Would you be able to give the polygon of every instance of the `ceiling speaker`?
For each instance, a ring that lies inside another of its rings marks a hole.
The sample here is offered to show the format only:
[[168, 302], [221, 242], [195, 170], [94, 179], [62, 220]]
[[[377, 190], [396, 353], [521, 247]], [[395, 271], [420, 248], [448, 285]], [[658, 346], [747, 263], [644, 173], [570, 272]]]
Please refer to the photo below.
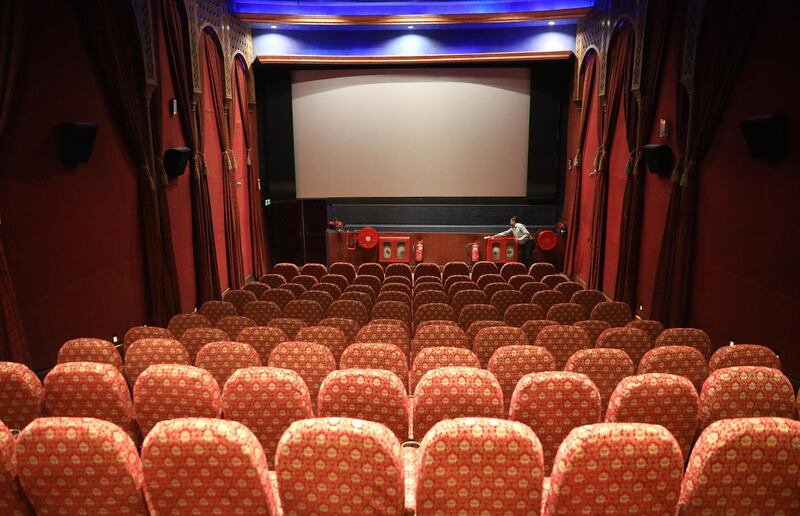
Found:
[[777, 162], [785, 158], [788, 150], [788, 119], [782, 115], [765, 115], [745, 118], [741, 122], [741, 128], [750, 153], [754, 158]]
[[672, 150], [668, 145], [660, 144], [652, 144], [643, 146], [642, 152], [647, 167], [650, 172], [660, 176], [664, 176], [670, 173], [674, 164], [674, 156]]
[[84, 122], [67, 122], [61, 124], [58, 129], [58, 146], [59, 156], [62, 162], [66, 165], [72, 166], [88, 162], [92, 152], [98, 129], [96, 124]]
[[176, 178], [184, 174], [191, 153], [191, 149], [186, 147], [169, 148], [165, 153], [163, 162], [165, 171], [169, 178]]

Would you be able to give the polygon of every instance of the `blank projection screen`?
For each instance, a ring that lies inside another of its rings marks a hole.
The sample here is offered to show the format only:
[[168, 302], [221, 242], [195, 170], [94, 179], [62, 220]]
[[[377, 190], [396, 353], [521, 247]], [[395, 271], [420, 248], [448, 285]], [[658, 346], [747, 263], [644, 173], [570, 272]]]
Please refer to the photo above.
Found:
[[424, 69], [308, 71], [293, 71], [292, 100], [296, 182], [297, 198], [398, 197], [522, 197], [526, 196], [530, 98], [530, 70], [525, 68]]

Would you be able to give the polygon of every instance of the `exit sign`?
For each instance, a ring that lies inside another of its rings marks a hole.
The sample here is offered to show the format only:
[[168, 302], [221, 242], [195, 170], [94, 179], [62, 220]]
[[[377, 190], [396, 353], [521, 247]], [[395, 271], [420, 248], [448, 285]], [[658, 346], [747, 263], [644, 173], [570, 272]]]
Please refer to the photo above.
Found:
[[269, 199], [265, 199], [264, 202], [264, 206], [268, 206], [271, 205], [271, 200]]

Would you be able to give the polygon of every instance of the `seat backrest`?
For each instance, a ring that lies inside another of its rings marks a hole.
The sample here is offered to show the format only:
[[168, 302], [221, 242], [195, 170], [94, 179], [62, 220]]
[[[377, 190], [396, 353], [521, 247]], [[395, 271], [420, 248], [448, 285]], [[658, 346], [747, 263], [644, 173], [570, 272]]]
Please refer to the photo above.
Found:
[[466, 306], [470, 304], [489, 304], [489, 299], [482, 290], [474, 289], [458, 290], [452, 297], [451, 305], [453, 308], [456, 314], [460, 314], [461, 310]]
[[694, 387], [699, 392], [708, 376], [708, 369], [705, 357], [697, 349], [687, 346], [663, 346], [649, 350], [642, 358], [638, 367], [638, 374], [657, 373], [662, 373], [682, 376], [690, 380]]
[[237, 339], [238, 335], [244, 328], [256, 326], [259, 324], [247, 317], [241, 316], [229, 316], [221, 319], [214, 325], [218, 328], [223, 330], [228, 336], [231, 341]]
[[307, 385], [312, 403], [316, 403], [318, 393], [322, 382], [327, 375], [336, 369], [336, 361], [329, 348], [319, 344], [296, 341], [290, 341], [279, 344], [275, 347], [270, 355], [268, 363], [269, 367], [277, 367], [296, 371]]
[[265, 367], [255, 367], [236, 370], [229, 378], [222, 392], [222, 405], [226, 419], [236, 421], [243, 424], [250, 429], [259, 441], [270, 464], [274, 464], [278, 441], [286, 429], [295, 421], [313, 417], [311, 399], [306, 384], [297, 372], [281, 368]]
[[547, 313], [546, 319], [557, 321], [560, 324], [566, 324], [571, 325], [586, 318], [586, 314], [583, 306], [575, 303], [556, 303], [550, 307]]
[[269, 301], [274, 303], [282, 310], [291, 301], [295, 300], [295, 295], [292, 291], [282, 288], [274, 288], [264, 293], [262, 297], [262, 301]]
[[473, 279], [478, 285], [479, 288], [482, 289], [491, 283], [506, 283], [505, 279], [499, 274], [493, 273], [485, 274]]
[[189, 328], [183, 334], [180, 341], [184, 346], [189, 354], [190, 359], [190, 363], [194, 363], [197, 354], [204, 345], [210, 342], [224, 341], [229, 339], [228, 334], [223, 330], [216, 328]]
[[528, 344], [535, 345], [539, 332], [545, 327], [558, 325], [557, 322], [544, 319], [539, 320], [531, 320], [525, 321], [520, 328], [526, 333]]
[[454, 347], [471, 349], [471, 345], [465, 333], [460, 327], [447, 324], [431, 324], [419, 329], [414, 336], [411, 342], [411, 348], [412, 360], [422, 349], [439, 346]]
[[300, 329], [307, 325], [304, 320], [293, 318], [281, 317], [273, 319], [269, 322], [268, 327], [274, 327], [283, 331], [290, 339], [294, 339]]
[[519, 328], [506, 326], [493, 326], [479, 330], [472, 343], [472, 348], [481, 363], [482, 367], [486, 367], [490, 359], [496, 350], [504, 346], [522, 346], [527, 345], [527, 338], [525, 333]]
[[301, 274], [293, 278], [289, 283], [299, 284], [303, 286], [307, 290], [311, 288], [318, 283], [318, 279], [314, 276], [310, 275], [305, 275]]
[[[370, 311], [375, 303], [381, 301], [380, 297], [383, 294], [379, 294], [377, 298], [373, 298], [368, 294], [364, 292], [351, 290], [343, 293], [339, 296], [338, 300], [350, 300], [360, 302]], [[405, 296], [408, 300], [408, 296], [401, 292], [387, 292], [384, 294], [396, 294], [400, 296]], [[330, 307], [331, 302], [327, 305], [326, 312]]]
[[[450, 288], [454, 283], [461, 282], [471, 282], [470, 276], [467, 274], [453, 274], [443, 279], [443, 287], [446, 293], [449, 293]], [[478, 286], [475, 284], [476, 288]]]
[[357, 301], [340, 299], [332, 303], [328, 310], [327, 317], [335, 317], [352, 319], [358, 322], [360, 326], [366, 325], [370, 318], [366, 306]]
[[[504, 291], [517, 291], [512, 285], [504, 282], [492, 282], [485, 285], [482, 289], [486, 295], [488, 299], [490, 299], [499, 292]], [[529, 300], [523, 296], [524, 301]]]
[[418, 440], [422, 438], [434, 424], [442, 420], [460, 417], [482, 417], [503, 418], [503, 395], [501, 386], [493, 374], [486, 370], [469, 367], [444, 367], [428, 371], [418, 382], [414, 391], [415, 401], [413, 411], [413, 437]]
[[33, 510], [24, 493], [17, 477], [17, 463], [16, 440], [10, 429], [0, 419], [0, 510], [5, 514], [16, 516], [22, 516], [34, 514]]
[[471, 349], [475, 340], [475, 338], [480, 331], [485, 328], [501, 326], [510, 326], [502, 321], [496, 320], [479, 320], [472, 323], [466, 331], [467, 338]]
[[[271, 320], [282, 316], [281, 308], [275, 303], [271, 301], [255, 301], [247, 304], [244, 310], [244, 316], [254, 321], [259, 326], [266, 326]], [[318, 293], [325, 294], [324, 292], [316, 292]]]
[[380, 369], [392, 372], [399, 378], [406, 389], [408, 384], [408, 365], [406, 354], [395, 344], [379, 342], [358, 342], [347, 347], [341, 357], [340, 362], [340, 369]]
[[580, 426], [601, 422], [601, 405], [599, 392], [593, 382], [585, 375], [577, 373], [558, 371], [551, 371], [527, 374], [520, 378], [512, 394], [508, 416], [510, 420], [522, 422], [533, 430], [540, 440], [543, 450], [545, 475], [549, 477], [557, 450], [571, 430]]
[[407, 356], [410, 350], [410, 340], [406, 327], [396, 324], [380, 324], [370, 323], [359, 330], [354, 342], [363, 343], [386, 343], [398, 346], [404, 355]]
[[500, 347], [492, 354], [487, 366], [487, 370], [494, 374], [502, 387], [506, 413], [508, 412], [513, 392], [520, 379], [527, 374], [555, 370], [555, 360], [544, 347], [525, 345], [508, 345]]
[[301, 267], [300, 271], [301, 275], [309, 275], [314, 277], [318, 280], [328, 273], [327, 267], [321, 263], [306, 263]]
[[421, 378], [429, 371], [444, 367], [471, 367], [480, 369], [480, 362], [477, 356], [470, 349], [442, 346], [425, 348], [420, 351], [413, 360], [412, 368], [409, 372], [409, 393], [414, 392], [416, 386]]
[[600, 291], [591, 289], [586, 289], [574, 292], [569, 300], [569, 302], [580, 304], [585, 308], [587, 314], [591, 314], [595, 306], [601, 302], [607, 301], [608, 299], [604, 293]]
[[638, 367], [642, 357], [652, 348], [652, 343], [649, 336], [642, 330], [631, 327], [613, 327], [603, 331], [597, 339], [595, 347], [600, 348], [611, 348], [620, 349], [626, 352], [633, 362], [634, 366]]
[[[334, 300], [330, 293], [323, 290], [315, 290], [314, 289], [305, 291], [300, 297], [301, 300], [307, 300], [317, 302], [325, 313]], [[355, 292], [350, 294], [356, 294]]]
[[530, 300], [535, 293], [540, 291], [551, 290], [546, 284], [535, 281], [523, 283], [519, 288], [520, 291], [526, 299]]
[[157, 422], [184, 417], [201, 417], [216, 418], [221, 415], [222, 401], [219, 387], [213, 376], [205, 369], [185, 365], [167, 364], [149, 366], [137, 379], [133, 392], [133, 401], [138, 423], [143, 435], [147, 435]]
[[447, 262], [444, 266], [442, 270], [442, 279], [445, 280], [450, 276], [457, 275], [462, 275], [469, 276], [470, 272], [470, 268], [466, 263], [462, 262]]
[[96, 362], [109, 364], [122, 371], [123, 365], [122, 358], [114, 345], [110, 342], [102, 339], [90, 338], [80, 338], [69, 340], [62, 345], [58, 352], [57, 363], [78, 362]]
[[334, 317], [327, 317], [318, 323], [319, 326], [328, 326], [337, 328], [344, 334], [348, 343], [352, 343], [356, 337], [357, 333], [361, 326], [357, 321], [348, 318]]
[[377, 422], [389, 428], [401, 442], [407, 440], [409, 435], [409, 421], [410, 405], [404, 385], [398, 377], [390, 371], [375, 369], [344, 369], [331, 372], [324, 380], [320, 388], [316, 413], [318, 417], [345, 417]]
[[279, 441], [276, 463], [279, 491], [283, 513], [288, 516], [298, 516], [324, 512], [332, 514], [402, 514], [404, 510], [404, 465], [400, 442], [389, 429], [379, 423], [347, 418], [319, 418], [294, 422]]
[[412, 279], [413, 275], [411, 267], [407, 264], [403, 263], [391, 263], [386, 266], [385, 277], [396, 276], [400, 276], [408, 278], [410, 280]]
[[502, 318], [503, 317], [507, 309], [514, 304], [526, 303], [528, 301], [518, 290], [504, 290], [496, 293], [491, 297], [491, 304], [497, 308]]
[[556, 286], [562, 283], [569, 281], [568, 278], [561, 274], [550, 274], [543, 276], [540, 281], [545, 284], [552, 289], [555, 289]]
[[700, 392], [700, 427], [704, 428], [714, 422], [722, 419], [756, 417], [785, 417], [790, 419], [794, 417], [794, 391], [790, 381], [783, 373], [776, 369], [756, 366], [735, 366], [714, 371], [710, 373]]
[[571, 431], [560, 447], [555, 458], [548, 494], [541, 515], [572, 514], [601, 514], [624, 513], [635, 507], [640, 514], [675, 515], [680, 492], [683, 463], [679, 446], [672, 435], [662, 426], [638, 423], [601, 423], [579, 427]]
[[698, 429], [698, 409], [699, 399], [696, 389], [686, 377], [659, 373], [651, 373], [624, 378], [617, 386], [611, 396], [605, 418], [605, 422], [631, 422], [657, 424], [666, 428], [676, 439], [681, 449], [684, 462], [688, 457]]
[[[332, 298], [334, 300], [338, 299], [339, 297], [348, 286], [347, 280], [342, 276], [329, 274], [323, 277], [320, 282], [313, 286], [310, 290], [313, 291], [322, 291], [328, 293]], [[338, 280], [338, 283], [334, 282]]]
[[439, 265], [432, 263], [424, 262], [422, 263], [418, 263], [414, 269], [414, 277], [415, 281], [421, 277], [432, 277], [441, 278], [441, 271]]
[[[449, 303], [450, 301], [446, 293], [440, 290], [434, 289], [429, 290], [424, 290], [416, 292], [413, 297], [412, 306], [412, 310], [415, 311], [419, 307], [425, 304], [432, 303]], [[398, 294], [403, 294], [399, 293], [395, 293]]]
[[[416, 487], [417, 514], [539, 514], [543, 496], [543, 481], [546, 474], [543, 469], [541, 444], [531, 429], [520, 423], [490, 418], [458, 418], [437, 423], [426, 435], [420, 445]], [[453, 486], [464, 486], [460, 490]]]
[[600, 334], [607, 329], [611, 328], [610, 324], [604, 321], [593, 320], [589, 319], [575, 322], [574, 325], [585, 330], [590, 340], [591, 347], [594, 347]]
[[267, 285], [271, 288], [276, 288], [287, 282], [286, 281], [286, 278], [278, 274], [270, 273], [262, 276], [259, 281]]
[[0, 362], [0, 397], [3, 401], [0, 405], [0, 420], [12, 429], [21, 430], [41, 414], [41, 409], [44, 398], [44, 391], [41, 382], [34, 372], [23, 364], [12, 362]]
[[[275, 514], [276, 504], [265, 454], [257, 439], [250, 430], [239, 422], [204, 418], [183, 418], [158, 423], [145, 440], [142, 449], [142, 459], [147, 497], [151, 508], [159, 514], [166, 514], [178, 507], [183, 514], [237, 514], [268, 515]], [[192, 464], [189, 469], [184, 464]]]
[[442, 303], [431, 303], [420, 306], [416, 311], [413, 318], [413, 330], [415, 331], [421, 322], [428, 320], [448, 320], [457, 321], [457, 315], [450, 305]]
[[452, 301], [457, 293], [463, 290], [483, 290], [478, 287], [476, 283], [470, 280], [465, 280], [463, 281], [458, 281], [451, 283], [447, 289], [447, 293], [449, 297]]
[[[534, 282], [536, 281], [530, 276], [526, 273], [522, 274], [514, 275], [507, 279], [508, 284], [515, 289], [520, 290], [523, 285]], [[533, 295], [531, 293], [525, 297], [530, 300], [530, 295]]]
[[624, 351], [618, 349], [602, 348], [586, 349], [576, 351], [566, 362], [564, 370], [586, 374], [596, 385], [601, 397], [601, 407], [604, 413], [611, 395], [619, 382], [623, 379], [635, 374], [635, 368], [631, 360]]
[[243, 315], [245, 305], [250, 302], [257, 300], [257, 296], [251, 291], [241, 289], [233, 289], [225, 292], [222, 297], [224, 301], [233, 304], [238, 315]]
[[488, 304], [471, 304], [464, 307], [459, 314], [458, 321], [460, 327], [465, 330], [469, 328], [472, 323], [479, 320], [502, 320], [502, 315], [494, 305]]
[[416, 328], [417, 333], [424, 328], [428, 326], [435, 325], [446, 325], [458, 327], [458, 322], [450, 320], [444, 320], [432, 319], [430, 320], [422, 321]]
[[374, 275], [368, 274], [358, 274], [352, 284], [357, 285], [365, 285], [371, 287], [376, 293], [380, 291], [382, 283], [382, 278]]
[[627, 303], [614, 301], [604, 301], [597, 304], [591, 311], [590, 319], [606, 321], [613, 327], [625, 326], [630, 321], [632, 316], [630, 307]]
[[783, 418], [761, 417], [717, 421], [704, 430], [694, 446], [684, 477], [680, 500], [681, 515], [691, 516], [714, 514], [760, 514], [787, 515], [800, 513], [800, 467], [800, 445], [800, 422]]
[[724, 346], [716, 350], [711, 356], [709, 363], [709, 369], [712, 371], [728, 367], [741, 366], [758, 366], [774, 368], [780, 370], [782, 365], [779, 358], [769, 347], [753, 344], [739, 344], [731, 346]]
[[502, 265], [500, 269], [500, 274], [505, 281], [509, 281], [510, 278], [517, 275], [527, 275], [527, 269], [525, 265], [519, 262], [509, 262]]
[[257, 299], [261, 299], [261, 297], [265, 292], [271, 288], [270, 286], [264, 283], [254, 281], [246, 284], [241, 288], [252, 292], [256, 295]]
[[568, 302], [565, 296], [560, 292], [553, 290], [542, 290], [534, 293], [531, 298], [530, 302], [538, 305], [547, 313], [553, 305]]
[[124, 374], [130, 386], [134, 385], [137, 378], [148, 366], [156, 364], [168, 364], [191, 365], [192, 361], [187, 349], [180, 342], [170, 338], [148, 338], [136, 341], [128, 350], [125, 355]]
[[564, 281], [556, 284], [553, 288], [558, 291], [565, 295], [566, 299], [571, 299], [572, 295], [576, 292], [584, 289], [584, 287], [579, 283], [572, 281]]
[[[375, 299], [375, 303], [386, 301], [394, 301], [403, 303], [409, 306], [411, 306], [412, 299], [407, 293], [394, 290], [382, 290]], [[371, 304], [368, 306], [372, 306]]]
[[170, 320], [167, 327], [173, 335], [174, 338], [180, 340], [184, 332], [191, 328], [207, 328], [214, 327], [210, 320], [200, 313], [193, 312], [191, 313], [175, 314]]
[[296, 341], [310, 342], [322, 345], [330, 349], [337, 363], [338, 363], [341, 355], [348, 344], [344, 333], [339, 329], [328, 326], [307, 326], [299, 330], [295, 338]]
[[88, 362], [73, 362], [57, 365], [48, 373], [44, 380], [44, 407], [48, 415], [60, 417], [92, 417], [113, 423], [123, 429], [134, 441], [139, 442], [139, 432], [135, 419], [135, 411], [127, 385], [121, 373], [111, 365]]
[[86, 417], [47, 417], [38, 419], [23, 430], [17, 438], [17, 472], [25, 493], [38, 514], [127, 514], [143, 516], [149, 514], [144, 498], [142, 465], [135, 444], [121, 428], [110, 422]]
[[299, 283], [294, 283], [290, 282], [282, 285], [279, 289], [282, 290], [286, 290], [292, 293], [295, 299], [297, 299], [308, 289], [303, 285]]
[[297, 299], [289, 302], [283, 309], [283, 316], [289, 318], [294, 318], [303, 320], [309, 326], [317, 324], [320, 320], [324, 318], [325, 312], [317, 301]]
[[224, 387], [225, 382], [236, 370], [251, 367], [257, 367], [262, 365], [257, 351], [251, 345], [242, 342], [222, 341], [207, 344], [199, 351], [196, 360], [196, 366], [208, 370], [217, 382], [220, 389]]
[[276, 264], [272, 267], [272, 273], [281, 275], [285, 278], [287, 282], [296, 276], [300, 274], [299, 268], [296, 264], [283, 262]]
[[376, 303], [372, 310], [371, 318], [374, 319], [382, 318], [387, 319], [395, 319], [403, 321], [408, 325], [410, 325], [412, 321], [411, 316], [411, 306], [405, 303], [397, 301], [383, 301]]
[[643, 331], [647, 334], [651, 341], [651, 347], [653, 347], [657, 338], [664, 329], [663, 324], [659, 321], [655, 320], [635, 319], [630, 321], [625, 325], [628, 327], [633, 327]]
[[479, 261], [473, 264], [470, 274], [472, 280], [475, 281], [480, 277], [487, 274], [498, 274], [498, 269], [495, 263], [486, 261]]
[[363, 275], [371, 275], [383, 280], [384, 276], [384, 271], [382, 265], [378, 263], [363, 263], [358, 266], [356, 277]]
[[563, 369], [568, 359], [578, 351], [590, 348], [589, 338], [585, 331], [581, 328], [569, 325], [560, 325], [554, 324], [544, 326], [539, 329], [534, 342], [536, 346], [540, 346], [545, 348], [551, 353], [555, 360], [557, 370]]
[[237, 340], [250, 345], [256, 350], [262, 365], [267, 363], [271, 350], [280, 343], [290, 340], [284, 331], [277, 327], [265, 326], [247, 327], [240, 332]]
[[694, 328], [667, 328], [658, 336], [655, 342], [655, 347], [668, 346], [689, 346], [699, 350], [707, 360], [711, 355], [711, 342], [710, 338], [706, 332], [700, 329]]
[[149, 338], [170, 339], [174, 338], [172, 332], [165, 328], [153, 326], [136, 326], [127, 331], [123, 339], [123, 348], [126, 354], [134, 342], [141, 339]]
[[237, 309], [232, 303], [224, 301], [211, 300], [203, 303], [199, 309], [199, 313], [207, 318], [214, 326], [220, 320], [225, 317], [238, 315]]
[[350, 283], [354, 279], [357, 273], [356, 268], [352, 263], [344, 262], [334, 262], [329, 268], [329, 273], [332, 274], [343, 275]]
[[541, 279], [550, 274], [556, 274], [556, 269], [552, 264], [545, 262], [536, 262], [531, 265], [528, 272], [537, 282], [543, 280]]
[[373, 289], [373, 287], [368, 285], [359, 285], [362, 286], [366, 286], [378, 293], [387, 292], [401, 292], [413, 298], [414, 289], [410, 285], [404, 282], [398, 281], [391, 281], [384, 284], [378, 289]]

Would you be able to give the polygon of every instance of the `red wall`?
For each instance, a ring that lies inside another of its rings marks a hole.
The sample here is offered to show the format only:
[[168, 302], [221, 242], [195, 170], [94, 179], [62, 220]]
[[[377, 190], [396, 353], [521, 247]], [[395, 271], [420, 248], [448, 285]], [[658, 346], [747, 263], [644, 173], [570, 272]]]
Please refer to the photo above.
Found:
[[233, 84], [232, 91], [232, 98], [230, 110], [230, 115], [234, 121], [234, 136], [231, 144], [236, 158], [237, 166], [235, 171], [236, 181], [236, 190], [239, 214], [239, 220], [241, 231], [241, 242], [244, 274], [245, 278], [253, 275], [252, 247], [249, 199], [250, 194], [246, 160], [247, 153], [242, 120], [239, 104], [239, 93], [236, 84], [236, 67], [242, 66], [238, 60], [234, 60], [231, 70], [231, 75]]

